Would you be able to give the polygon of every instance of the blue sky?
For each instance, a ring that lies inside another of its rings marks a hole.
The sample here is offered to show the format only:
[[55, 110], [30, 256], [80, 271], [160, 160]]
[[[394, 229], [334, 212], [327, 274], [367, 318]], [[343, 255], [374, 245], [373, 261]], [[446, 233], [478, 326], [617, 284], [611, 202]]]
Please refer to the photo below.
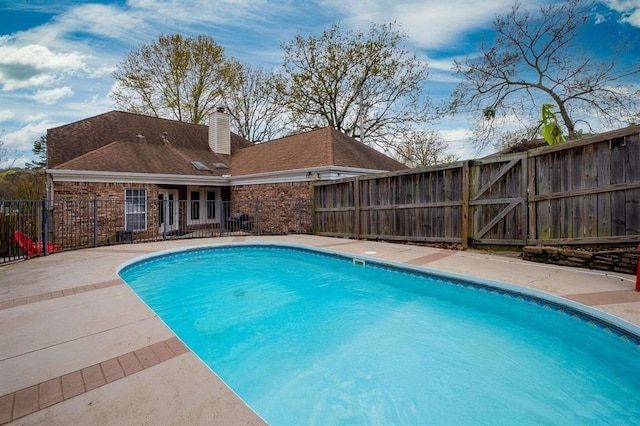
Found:
[[[490, 38], [492, 21], [496, 14], [507, 14], [514, 0], [430, 0], [414, 1], [368, 0], [356, 1], [334, 0], [297, 1], [293, 0], [122, 0], [115, 1], [81, 0], [0, 0], [0, 138], [8, 149], [17, 152], [15, 166], [22, 166], [33, 159], [31, 152], [33, 144], [47, 129], [108, 111], [114, 108], [108, 95], [114, 84], [112, 74], [120, 60], [131, 50], [157, 39], [159, 33], [207, 34], [225, 48], [225, 53], [247, 64], [276, 68], [282, 64], [281, 42], [289, 41], [298, 33], [318, 34], [337, 21], [345, 28], [366, 28], [372, 22], [384, 23], [395, 20], [409, 37], [409, 47], [429, 63], [431, 78], [425, 87], [435, 101], [448, 97], [456, 83], [450, 70], [452, 60], [476, 53], [480, 37]], [[585, 50], [604, 58], [610, 54], [610, 46], [622, 38], [631, 39], [630, 49], [622, 60], [631, 63], [640, 61], [640, 0], [605, 0], [597, 3], [581, 40]], [[450, 150], [464, 158], [471, 157], [469, 124], [460, 119], [448, 119], [438, 124], [437, 128], [449, 143]], [[524, 7], [535, 9], [551, 0], [523, 0]], [[640, 76], [634, 76], [628, 82], [640, 85]]]

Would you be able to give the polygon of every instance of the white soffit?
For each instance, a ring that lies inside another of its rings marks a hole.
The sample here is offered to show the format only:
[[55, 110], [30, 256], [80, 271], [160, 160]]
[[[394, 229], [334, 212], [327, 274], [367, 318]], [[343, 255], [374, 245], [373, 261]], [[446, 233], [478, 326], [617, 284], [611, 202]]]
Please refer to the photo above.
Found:
[[383, 170], [378, 170], [344, 167], [318, 167], [314, 168], [290, 170], [262, 173], [250, 175], [234, 176], [229, 175], [219, 176], [180, 175], [164, 174], [149, 174], [118, 172], [106, 172], [48, 169], [47, 170], [55, 182], [96, 182], [103, 183], [107, 182], [120, 183], [193, 185], [208, 186], [228, 186], [312, 181], [321, 180], [330, 180], [387, 172]]

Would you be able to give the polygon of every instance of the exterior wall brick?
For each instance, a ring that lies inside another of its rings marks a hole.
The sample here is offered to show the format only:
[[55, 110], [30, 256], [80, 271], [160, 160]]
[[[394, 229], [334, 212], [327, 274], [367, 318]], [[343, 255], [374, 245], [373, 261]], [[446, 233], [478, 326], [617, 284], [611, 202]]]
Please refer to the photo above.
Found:
[[[167, 188], [151, 184], [126, 183], [56, 182], [54, 188], [54, 198], [50, 205], [49, 228], [51, 232], [50, 239], [62, 247], [93, 247], [95, 238], [98, 245], [108, 245], [118, 242], [119, 231], [125, 230], [125, 189], [145, 189], [147, 193], [147, 222], [146, 231], [134, 231], [133, 236], [136, 241], [159, 239], [159, 216], [156, 202], [160, 191]], [[230, 188], [222, 188], [221, 195], [226, 202], [223, 216], [231, 216], [238, 213], [249, 215], [250, 231], [261, 234], [312, 233], [311, 194], [311, 184], [307, 182], [290, 182], [286, 183], [235, 186]], [[177, 190], [179, 202], [178, 221], [180, 231], [189, 231], [215, 229], [214, 235], [219, 229], [219, 223], [187, 224], [187, 186], [175, 186], [167, 189]]]
[[[147, 200], [157, 200], [158, 194], [158, 186], [150, 184], [125, 183], [65, 182], [56, 182], [54, 188], [54, 199], [50, 207], [50, 227], [52, 228], [54, 241], [63, 247], [68, 246], [94, 246], [94, 215], [97, 219], [98, 231], [97, 239], [98, 245], [106, 245], [117, 242], [118, 232], [125, 229], [125, 189], [147, 189]], [[151, 211], [147, 211], [147, 229], [158, 226], [158, 216]], [[94, 213], [94, 198], [97, 202], [98, 212]]]
[[298, 233], [312, 233], [311, 210], [311, 184], [307, 182], [288, 182], [286, 183], [278, 183], [254, 185], [240, 185], [231, 187], [231, 203], [230, 214], [244, 213], [248, 215], [251, 222], [259, 224], [260, 229], [254, 229], [254, 232], [267, 234]]

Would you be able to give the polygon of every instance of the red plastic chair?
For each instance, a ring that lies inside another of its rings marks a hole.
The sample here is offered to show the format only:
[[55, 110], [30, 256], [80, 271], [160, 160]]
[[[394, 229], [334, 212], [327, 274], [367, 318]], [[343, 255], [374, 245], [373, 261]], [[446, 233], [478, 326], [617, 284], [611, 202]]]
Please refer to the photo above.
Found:
[[[34, 242], [25, 234], [19, 231], [14, 231], [14, 238], [19, 247], [25, 253], [25, 257], [29, 258], [35, 255], [43, 254], [43, 242]], [[50, 253], [61, 250], [59, 246], [52, 243], [53, 242], [48, 242], [47, 246], [48, 248], [48, 252]]]

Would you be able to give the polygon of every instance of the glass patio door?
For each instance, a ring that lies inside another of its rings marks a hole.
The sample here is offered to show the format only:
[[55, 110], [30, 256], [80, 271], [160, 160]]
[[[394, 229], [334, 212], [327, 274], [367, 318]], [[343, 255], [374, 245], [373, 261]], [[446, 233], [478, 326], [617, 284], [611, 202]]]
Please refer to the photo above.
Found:
[[178, 216], [178, 192], [175, 190], [165, 190], [158, 193], [158, 215], [159, 219], [158, 221], [159, 227], [158, 229], [159, 233], [175, 231], [179, 229]]

